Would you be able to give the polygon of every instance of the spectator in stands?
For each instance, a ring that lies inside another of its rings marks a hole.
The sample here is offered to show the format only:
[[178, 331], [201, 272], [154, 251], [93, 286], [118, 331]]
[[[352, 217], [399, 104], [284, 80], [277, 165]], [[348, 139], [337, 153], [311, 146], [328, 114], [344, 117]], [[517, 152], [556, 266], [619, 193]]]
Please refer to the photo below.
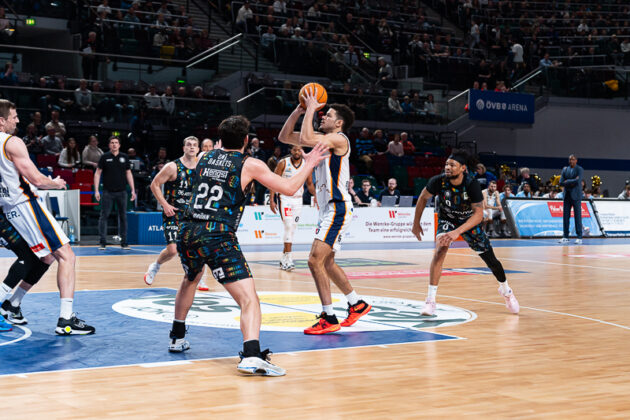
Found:
[[525, 181], [523, 181], [520, 187], [520, 192], [515, 196], [517, 197], [532, 198], [532, 190], [530, 184]]
[[403, 145], [404, 153], [406, 155], [414, 155], [415, 151], [415, 147], [413, 143], [409, 138], [407, 132], [402, 132], [401, 135], [401, 141]]
[[56, 135], [62, 139], [66, 136], [66, 131], [65, 124], [59, 120], [59, 111], [53, 110], [51, 113], [51, 121], [48, 122], [45, 127], [47, 134], [50, 128], [54, 129]]
[[290, 80], [285, 80], [283, 83], [283, 88], [279, 95], [275, 98], [280, 102], [282, 111], [293, 110], [297, 105], [297, 101], [298, 101], [296, 93], [292, 88], [292, 84]]
[[622, 54], [623, 54], [623, 65], [627, 65], [630, 61], [630, 41], [627, 37], [625, 38], [624, 38], [620, 45], [620, 49]]
[[253, 30], [253, 12], [248, 1], [246, 1], [239, 9], [237, 14], [236, 21], [236, 25], [238, 29], [242, 32], [247, 33]]
[[37, 135], [41, 137], [42, 136], [46, 133], [45, 125], [42, 122], [42, 114], [38, 111], [33, 113], [31, 117], [32, 119], [31, 123], [35, 126]]
[[18, 79], [16, 74], [14, 71], [13, 62], [9, 61], [5, 63], [4, 71], [0, 75], [0, 84], [5, 85], [9, 85], [14, 86], [18, 84]]
[[56, 135], [55, 128], [51, 126], [47, 128], [47, 136], [43, 137], [42, 142], [45, 154], [49, 154], [59, 156], [63, 148], [62, 139]]
[[102, 3], [98, 6], [97, 11], [98, 14], [105, 13], [107, 17], [107, 15], [111, 14], [111, 9], [109, 6], [109, 1], [107, 0], [102, 0]]
[[281, 146], [276, 146], [274, 147], [274, 151], [273, 153], [267, 161], [267, 165], [272, 172], [274, 172], [278, 164], [278, 163], [282, 157], [282, 150]]
[[353, 204], [360, 205], [361, 203], [354, 188], [354, 180], [351, 176], [349, 179], [348, 186], [348, 191], [352, 199]]
[[160, 147], [158, 153], [157, 158], [151, 163], [152, 177], [160, 171], [169, 161], [167, 157], [167, 151], [166, 147]]
[[144, 96], [144, 100], [147, 108], [150, 111], [156, 112], [160, 112], [163, 110], [160, 96], [156, 92], [156, 85], [150, 85], [149, 90]]
[[92, 93], [94, 108], [98, 117], [100, 121], [105, 122], [114, 122], [114, 114], [116, 103], [116, 99], [113, 95], [102, 92], [102, 88], [100, 82], [94, 82], [92, 85]]
[[427, 116], [431, 118], [435, 118], [438, 116], [437, 113], [437, 109], [434, 100], [434, 98], [433, 94], [428, 94], [427, 99], [424, 104], [424, 111], [427, 115]]
[[175, 99], [172, 88], [170, 85], [165, 88], [165, 93], [161, 97], [161, 104], [164, 111], [169, 115], [173, 115], [175, 108]]
[[379, 198], [379, 202], [382, 202], [384, 196], [392, 196], [396, 197], [396, 203], [397, 205], [401, 195], [401, 194], [399, 190], [397, 188], [397, 180], [394, 178], [390, 178], [388, 181], [387, 189], [384, 190], [381, 194]]
[[404, 115], [407, 117], [410, 117], [417, 114], [411, 102], [410, 96], [406, 95], [403, 99], [402, 103], [400, 104]]
[[97, 36], [96, 32], [92, 31], [87, 34], [89, 35], [81, 47], [83, 77], [86, 79], [93, 80], [98, 80], [97, 69], [98, 71], [98, 58], [93, 54], [100, 52], [97, 43]]
[[279, 15], [286, 16], [287, 14], [287, 8], [286, 1], [282, 0], [275, 0], [273, 3], [273, 8], [274, 14]]
[[500, 195], [500, 199], [502, 203], [504, 202], [506, 198], [513, 197], [512, 188], [509, 184], [505, 184], [503, 188], [503, 192]]
[[388, 147], [386, 153], [392, 156], [399, 157], [405, 156], [404, 155], [404, 149], [403, 145], [401, 141], [401, 137], [399, 133], [395, 133], [394, 136], [393, 140], [389, 142]]
[[41, 140], [42, 136], [37, 134], [37, 130], [34, 123], [30, 123], [26, 129], [26, 134], [22, 138], [28, 150], [32, 160], [35, 161], [35, 155], [43, 153], [43, 144]]
[[480, 30], [479, 26], [474, 19], [471, 22], [471, 26], [470, 33], [471, 39], [470, 48], [475, 48], [480, 42]]
[[382, 82], [383, 81], [387, 81], [393, 78], [393, 71], [390, 65], [386, 62], [384, 57], [379, 57], [378, 60], [378, 80]]
[[80, 166], [81, 162], [80, 154], [78, 149], [76, 140], [72, 137], [70, 137], [67, 142], [67, 146], [62, 150], [59, 156], [58, 163], [59, 166], [65, 168], [77, 168]]
[[249, 146], [248, 152], [252, 157], [260, 160], [265, 161], [265, 155], [264, 151], [260, 148], [260, 141], [257, 137], [253, 137], [250, 143], [250, 148]]
[[98, 147], [98, 140], [96, 136], [92, 135], [89, 138], [88, 144], [83, 150], [82, 155], [82, 159], [83, 165], [91, 169], [96, 169], [100, 160], [101, 156], [103, 155], [103, 151]]
[[476, 173], [475, 177], [479, 183], [483, 189], [487, 187], [491, 181], [496, 181], [497, 177], [493, 174], [488, 172], [484, 164], [480, 163], [476, 167]]
[[620, 200], [630, 200], [630, 184], [626, 185], [624, 190], [619, 194], [617, 198]]
[[[56, 93], [57, 99], [56, 98], [57, 103], [52, 108], [58, 111], [60, 110], [64, 112], [68, 110], [73, 106], [74, 102], [74, 96], [67, 93]], [[66, 91], [65, 84], [65, 78], [59, 77], [57, 80], [57, 89], [62, 91]], [[52, 115], [53, 110], [50, 114]]]
[[376, 151], [376, 153], [380, 153], [380, 154], [384, 153], [387, 149], [389, 143], [388, 142], [383, 133], [383, 130], [379, 129], [376, 129], [373, 134], [373, 138], [372, 142], [373, 146]]
[[397, 96], [397, 90], [393, 88], [388, 99], [388, 108], [392, 114], [396, 116], [400, 116], [403, 114], [403, 110]]
[[261, 36], [261, 40], [260, 42], [265, 54], [269, 57], [275, 58], [274, 50], [275, 46], [275, 42], [278, 37], [275, 35], [273, 27], [269, 24], [265, 33]]
[[116, 103], [115, 105], [117, 121], [121, 122], [133, 115], [134, 111], [134, 106], [131, 102], [131, 98], [122, 91], [123, 85], [122, 81], [116, 81], [114, 85], [114, 91]]
[[553, 65], [552, 60], [551, 62], [549, 53], [545, 53], [543, 58], [540, 60], [539, 65], [544, 68], [552, 67]]
[[520, 176], [518, 180], [520, 182], [519, 191], [519, 193], [522, 189], [523, 183], [525, 183], [529, 184], [531, 192], [532, 191], [536, 191], [538, 187], [537, 182], [533, 177], [531, 177], [530, 169], [526, 167], [524, 167], [520, 169]]
[[75, 102], [79, 110], [83, 113], [90, 113], [95, 110], [92, 106], [92, 93], [87, 87], [87, 80], [81, 78], [79, 87], [75, 91]]
[[523, 64], [524, 60], [524, 52], [523, 47], [520, 43], [516, 42], [511, 46], [511, 51], [513, 55], [512, 60], [515, 65], [515, 66], [519, 66]]
[[362, 205], [370, 205], [374, 206], [378, 205], [378, 201], [373, 189], [371, 183], [369, 179], [365, 178], [362, 182], [362, 186], [361, 190], [357, 194], [357, 196]]
[[375, 148], [372, 140], [370, 137], [370, 133], [368, 128], [364, 127], [361, 131], [355, 143], [358, 159], [365, 167], [368, 173], [370, 172], [373, 165], [372, 158], [377, 152]]

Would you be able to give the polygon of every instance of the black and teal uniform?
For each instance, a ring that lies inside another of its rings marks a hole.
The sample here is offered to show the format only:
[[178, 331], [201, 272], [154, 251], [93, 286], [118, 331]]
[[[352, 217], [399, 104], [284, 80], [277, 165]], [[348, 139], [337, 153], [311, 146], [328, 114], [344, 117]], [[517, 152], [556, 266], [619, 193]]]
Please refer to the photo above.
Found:
[[177, 243], [179, 235], [180, 222], [187, 208], [189, 202], [192, 196], [192, 185], [195, 169], [188, 169], [179, 158], [175, 162], [177, 170], [177, 176], [175, 180], [164, 183], [164, 196], [166, 201], [176, 209], [174, 216], [166, 216], [163, 212], [163, 225], [166, 244]]

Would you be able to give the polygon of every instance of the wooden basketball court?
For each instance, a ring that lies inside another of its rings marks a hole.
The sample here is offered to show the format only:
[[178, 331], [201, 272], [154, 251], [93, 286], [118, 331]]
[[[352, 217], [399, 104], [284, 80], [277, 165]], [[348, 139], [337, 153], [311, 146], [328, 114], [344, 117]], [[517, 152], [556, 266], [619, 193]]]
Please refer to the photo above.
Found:
[[[630, 307], [628, 300], [630, 241], [590, 239], [582, 246], [559, 246], [551, 241], [494, 241], [496, 253], [509, 272], [508, 279], [522, 307], [518, 317], [507, 312], [493, 276], [479, 271], [484, 263], [468, 248], [451, 249], [444, 268], [459, 269], [443, 277], [438, 292], [438, 304], [454, 306], [473, 316], [457, 324], [420, 329], [449, 339], [417, 339], [413, 323], [403, 327], [404, 338], [395, 338], [401, 328], [329, 337], [314, 337], [280, 332], [262, 334], [261, 345], [275, 351], [271, 361], [287, 369], [285, 378], [243, 377], [236, 372], [238, 345], [229, 347], [230, 356], [205, 357], [203, 353], [221, 345], [222, 333], [238, 339], [239, 330], [218, 329], [212, 340], [202, 337], [203, 327], [188, 331], [191, 350], [166, 362], [127, 364], [127, 356], [166, 358], [169, 323], [137, 320], [161, 337], [146, 345], [130, 324], [84, 317], [98, 330], [93, 337], [55, 337], [53, 332], [58, 312], [58, 296], [44, 293], [57, 291], [53, 269], [23, 302], [23, 310], [33, 334], [14, 343], [0, 342], [0, 398], [6, 418], [45, 419], [94, 418], [349, 418], [409, 419], [422, 418], [630, 418]], [[356, 261], [345, 268], [359, 294], [422, 302], [425, 298], [431, 249], [414, 244], [380, 249], [345, 248], [338, 257]], [[75, 298], [75, 308], [82, 313], [107, 312], [128, 293], [145, 294], [142, 278], [148, 264], [154, 260], [160, 248], [144, 246], [124, 255], [113, 248], [98, 256], [93, 248], [78, 248], [77, 290], [89, 290]], [[305, 267], [288, 274], [265, 262], [277, 260], [279, 251], [245, 249], [261, 292], [270, 292], [276, 303], [279, 295], [300, 296], [315, 293], [315, 286]], [[175, 259], [163, 266], [152, 288], [177, 288], [183, 271]], [[43, 315], [36, 305], [41, 296], [52, 309]], [[267, 316], [269, 322], [304, 323], [303, 317], [280, 320]], [[62, 355], [67, 359], [50, 370], [46, 362]], [[224, 289], [209, 279], [211, 297]], [[99, 364], [105, 353], [117, 360], [94, 367], [87, 364]], [[85, 357], [84, 348], [97, 340], [103, 341]], [[3, 254], [2, 276], [9, 266], [8, 254]], [[304, 260], [308, 254], [305, 250], [294, 253], [294, 258]], [[282, 351], [286, 348], [313, 346], [311, 350]], [[37, 373], [28, 369], [31, 363], [38, 364]], [[24, 371], [10, 369], [18, 362]], [[307, 313], [308, 323], [315, 315]], [[115, 296], [105, 294], [116, 289]]]

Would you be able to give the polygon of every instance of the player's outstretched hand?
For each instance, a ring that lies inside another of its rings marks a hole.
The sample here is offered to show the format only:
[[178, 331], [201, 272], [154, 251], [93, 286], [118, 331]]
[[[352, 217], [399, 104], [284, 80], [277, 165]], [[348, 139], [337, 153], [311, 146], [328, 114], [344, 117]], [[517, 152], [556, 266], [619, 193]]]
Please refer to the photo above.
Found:
[[321, 105], [317, 98], [318, 96], [318, 92], [317, 88], [309, 87], [305, 92], [303, 96], [307, 109], [314, 112]]
[[298, 104], [297, 106], [294, 110], [293, 113], [298, 115], [303, 115], [306, 111], [306, 109], [302, 107], [298, 100]]
[[412, 228], [412, 232], [416, 238], [420, 241], [422, 241], [422, 235], [424, 235], [424, 233], [420, 223], [414, 223]]
[[305, 154], [303, 151], [303, 156], [305, 161], [308, 166], [312, 168], [316, 167], [319, 163], [329, 155], [328, 147], [324, 143], [318, 142], [309, 153]]

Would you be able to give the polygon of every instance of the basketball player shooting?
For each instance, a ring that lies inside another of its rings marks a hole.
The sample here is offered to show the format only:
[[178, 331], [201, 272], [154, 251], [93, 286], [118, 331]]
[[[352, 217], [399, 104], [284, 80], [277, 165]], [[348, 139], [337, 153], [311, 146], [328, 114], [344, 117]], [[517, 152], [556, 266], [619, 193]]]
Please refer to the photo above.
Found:
[[[291, 254], [293, 238], [301, 213], [303, 205], [303, 186], [292, 196], [287, 196], [279, 193], [279, 210], [275, 200], [276, 196], [276, 192], [271, 189], [270, 200], [270, 209], [275, 214], [278, 210], [284, 225], [284, 246], [282, 258], [280, 262], [280, 269], [287, 271], [292, 271], [295, 267]], [[290, 155], [280, 160], [275, 170], [276, 174], [284, 178], [291, 178], [301, 166], [303, 162], [303, 149], [299, 146], [293, 146]], [[315, 190], [311, 175], [306, 180], [307, 187], [312, 196], [315, 196]]]
[[[335, 262], [335, 254], [340, 248], [343, 235], [348, 229], [352, 219], [353, 205], [347, 186], [350, 176], [348, 158], [350, 154], [350, 142], [346, 134], [354, 122], [354, 113], [348, 106], [339, 104], [331, 104], [327, 113], [322, 117], [319, 129], [324, 133], [315, 133], [313, 129], [314, 113], [323, 106], [318, 100], [318, 88], [305, 89], [303, 100], [307, 109], [300, 105], [294, 110], [285, 123], [278, 137], [281, 142], [312, 147], [319, 143], [324, 144], [331, 153], [315, 169], [317, 203], [319, 207], [319, 221], [308, 262], [309, 268], [314, 278], [323, 309], [314, 325], [304, 330], [304, 334], [325, 334], [340, 330], [341, 326], [347, 327], [352, 325], [371, 310], [371, 306], [360, 298], [351, 285], [345, 273]], [[340, 324], [333, 310], [330, 283], [330, 278], [344, 294], [348, 302], [348, 317]], [[300, 133], [293, 131], [298, 119], [304, 114]]]
[[436, 295], [444, 261], [451, 243], [461, 236], [468, 243], [469, 247], [479, 254], [499, 282], [499, 292], [504, 299], [508, 310], [516, 315], [519, 311], [519, 304], [508, 284], [503, 267], [495, 255], [489, 240], [482, 227], [483, 213], [483, 197], [480, 185], [467, 171], [468, 153], [462, 150], [454, 150], [446, 161], [444, 173], [431, 178], [422, 192], [417, 202], [413, 224], [412, 232], [420, 242], [424, 233], [420, 224], [421, 216], [429, 199], [433, 196], [437, 196], [438, 216], [437, 227], [436, 246], [430, 267], [430, 282], [426, 301], [421, 313], [427, 316], [434, 315], [436, 308]]

